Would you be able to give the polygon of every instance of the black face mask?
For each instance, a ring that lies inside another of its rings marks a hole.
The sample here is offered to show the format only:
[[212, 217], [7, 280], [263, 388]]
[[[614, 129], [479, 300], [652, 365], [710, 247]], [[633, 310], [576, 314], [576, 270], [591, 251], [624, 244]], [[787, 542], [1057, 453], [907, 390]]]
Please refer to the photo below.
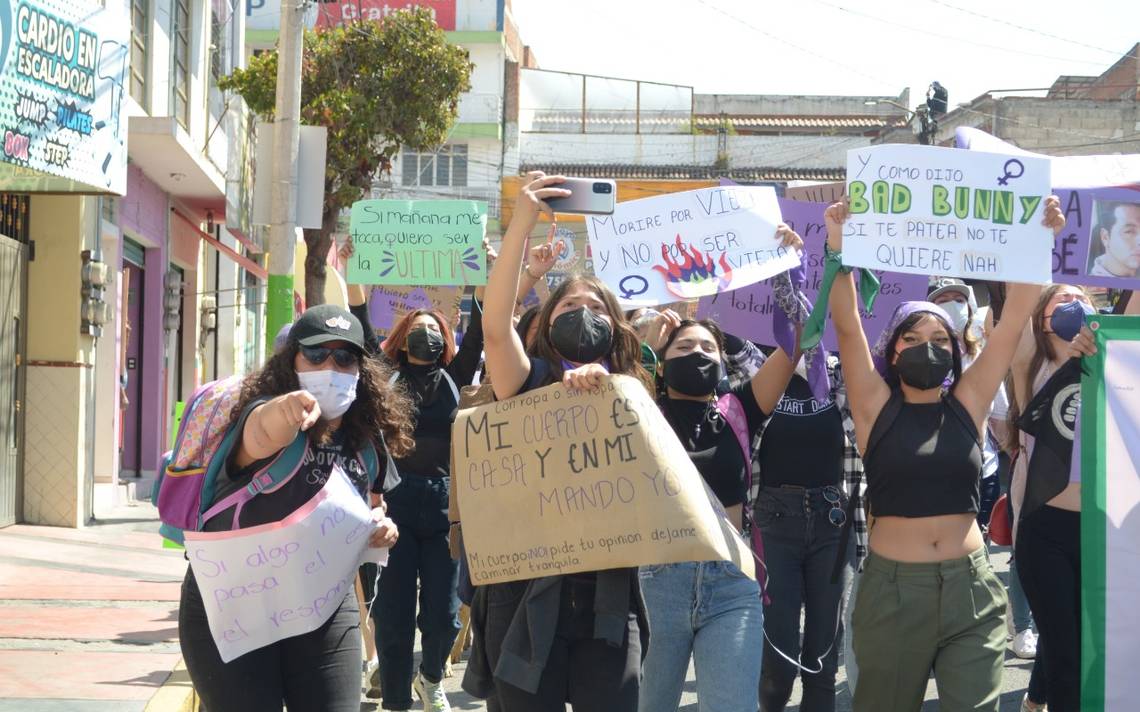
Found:
[[663, 372], [664, 381], [667, 386], [684, 395], [697, 397], [711, 395], [715, 390], [720, 378], [720, 363], [702, 352], [694, 352], [684, 356], [674, 357], [664, 361]]
[[571, 362], [582, 364], [594, 362], [603, 357], [609, 352], [613, 336], [612, 329], [607, 321], [588, 308], [585, 307], [559, 315], [551, 324], [550, 337], [553, 346], [562, 357]]
[[902, 382], [918, 390], [927, 390], [941, 386], [953, 368], [953, 356], [951, 352], [930, 342], [905, 348], [899, 353], [894, 366]]
[[409, 331], [407, 337], [407, 351], [410, 356], [418, 360], [433, 363], [438, 360], [444, 349], [444, 340], [440, 333], [428, 328], [421, 327]]

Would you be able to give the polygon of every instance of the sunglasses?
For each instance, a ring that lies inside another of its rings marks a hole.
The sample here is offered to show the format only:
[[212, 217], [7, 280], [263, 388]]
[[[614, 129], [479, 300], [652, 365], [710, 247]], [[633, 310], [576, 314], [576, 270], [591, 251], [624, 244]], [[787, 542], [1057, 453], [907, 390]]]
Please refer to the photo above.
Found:
[[358, 365], [360, 360], [359, 354], [354, 350], [347, 348], [332, 348], [321, 346], [300, 346], [300, 352], [307, 362], [313, 365], [320, 365], [326, 362], [331, 354], [337, 367], [346, 368]]
[[834, 527], [841, 527], [847, 522], [847, 516], [842, 506], [840, 491], [834, 487], [829, 486], [823, 488], [822, 493], [823, 498], [831, 507], [828, 514], [829, 520]]

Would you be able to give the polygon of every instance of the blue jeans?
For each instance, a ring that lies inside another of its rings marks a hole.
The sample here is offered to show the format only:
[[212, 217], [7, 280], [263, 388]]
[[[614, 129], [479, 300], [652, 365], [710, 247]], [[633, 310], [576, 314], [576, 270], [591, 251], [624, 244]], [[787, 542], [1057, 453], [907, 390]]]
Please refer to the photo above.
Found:
[[650, 625], [649, 650], [643, 664], [638, 712], [670, 712], [678, 709], [690, 658], [695, 662], [699, 712], [756, 712], [763, 645], [763, 608], [758, 584], [729, 562], [687, 562], [676, 564], [641, 567], [639, 574]]
[[[823, 488], [764, 487], [757, 498], [755, 516], [763, 535], [769, 580], [768, 591], [771, 602], [765, 610], [766, 641], [760, 691], [761, 709], [765, 712], [782, 712], [787, 705], [797, 675], [801, 676], [803, 684], [802, 712], [833, 712], [835, 708], [835, 687], [839, 648], [843, 645], [844, 631], [841, 615], [843, 598], [852, 567], [845, 565], [838, 583], [831, 583], [831, 573], [839, 552], [842, 529], [828, 519], [833, 506], [824, 499]], [[801, 649], [800, 615], [803, 609], [804, 621]], [[839, 506], [845, 510], [846, 498], [840, 495]], [[799, 661], [802, 670], [783, 656]], [[845, 551], [842, 556], [846, 562], [850, 557]]]
[[[417, 624], [421, 633], [422, 659], [420, 671], [427, 680], [438, 683], [442, 678], [444, 664], [460, 628], [457, 589], [458, 563], [451, 558], [449, 550], [448, 493], [449, 479], [406, 475], [400, 485], [387, 494], [388, 514], [398, 525], [400, 536], [390, 552], [387, 566], [381, 572], [372, 615], [376, 622], [376, 638], [384, 710], [411, 710], [415, 631]], [[417, 619], [417, 579], [419, 583], [419, 615]]]

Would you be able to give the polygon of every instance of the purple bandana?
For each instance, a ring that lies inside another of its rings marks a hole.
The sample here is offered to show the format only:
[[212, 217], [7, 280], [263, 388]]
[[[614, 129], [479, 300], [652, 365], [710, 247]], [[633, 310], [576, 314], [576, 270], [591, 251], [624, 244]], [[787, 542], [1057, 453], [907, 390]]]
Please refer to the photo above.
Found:
[[[902, 322], [912, 315], [919, 312], [925, 312], [937, 315], [944, 319], [948, 325], [952, 322], [943, 308], [929, 301], [906, 301], [899, 304], [871, 350], [872, 357], [875, 368], [882, 377], [886, 379], [888, 372], [888, 360], [885, 352], [891, 337], [894, 332]], [[950, 326], [952, 337], [961, 338], [957, 335]]]
[[[801, 264], [770, 279], [776, 304], [781, 307], [773, 312], [773, 334], [778, 345], [791, 360], [796, 352], [796, 327], [805, 325], [813, 308], [801, 289], [806, 282], [806, 272], [804, 264], [805, 255], [801, 253]], [[823, 348], [817, 345], [803, 352], [807, 378], [813, 397], [820, 401], [830, 400], [830, 383]]]

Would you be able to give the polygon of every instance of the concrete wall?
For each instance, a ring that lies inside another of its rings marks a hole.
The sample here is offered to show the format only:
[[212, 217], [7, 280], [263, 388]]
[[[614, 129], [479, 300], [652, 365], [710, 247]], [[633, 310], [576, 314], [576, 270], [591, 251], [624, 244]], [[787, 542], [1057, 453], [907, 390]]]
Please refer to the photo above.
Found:
[[[961, 126], [976, 127], [1027, 150], [1053, 155], [1089, 155], [1140, 152], [1140, 102], [1052, 99], [1040, 97], [986, 97], [951, 112], [940, 120], [936, 143], [942, 145], [953, 145], [956, 128]], [[884, 134], [877, 142], [886, 143], [915, 143], [917, 138], [908, 130], [898, 129]]]
[[899, 113], [899, 109], [888, 104], [867, 105], [868, 100], [882, 102], [888, 99], [908, 107], [909, 89], [905, 89], [897, 96], [815, 96], [769, 95], [705, 94], [693, 94], [694, 105], [693, 110], [695, 114], [764, 115], [807, 115], [824, 116], [855, 115], [866, 116], [871, 115], [894, 116]]

